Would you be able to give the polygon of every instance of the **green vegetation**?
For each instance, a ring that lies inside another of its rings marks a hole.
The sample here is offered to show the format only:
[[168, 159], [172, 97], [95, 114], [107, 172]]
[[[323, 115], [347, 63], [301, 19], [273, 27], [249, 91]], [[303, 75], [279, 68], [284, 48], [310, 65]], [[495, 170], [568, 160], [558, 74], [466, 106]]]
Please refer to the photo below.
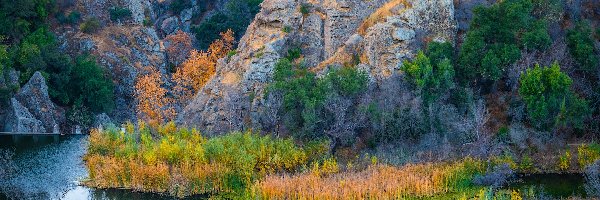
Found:
[[593, 72], [598, 68], [599, 59], [595, 52], [594, 42], [592, 36], [592, 30], [588, 22], [582, 21], [577, 23], [574, 29], [568, 31], [567, 35], [567, 39], [569, 50], [571, 54], [579, 66], [579, 69], [584, 71]]
[[16, 43], [28, 35], [32, 32], [45, 25], [47, 16], [51, 14], [51, 9], [53, 5], [51, 0], [21, 0], [17, 1], [11, 0], [0, 0], [0, 23], [0, 35], [8, 36], [9, 43]]
[[304, 4], [301, 4], [300, 8], [300, 12], [303, 16], [307, 16], [310, 12], [311, 8], [311, 5], [307, 3], [302, 3]]
[[467, 33], [465, 41], [460, 50], [457, 69], [461, 83], [468, 83], [477, 78], [486, 81], [496, 81], [503, 77], [504, 71], [508, 65], [513, 63], [521, 57], [521, 49], [534, 50], [538, 49], [542, 50], [546, 48], [550, 45], [551, 41], [547, 31], [546, 21], [533, 16], [534, 5], [531, 0], [507, 0], [494, 4], [489, 7], [478, 7], [474, 9], [474, 15], [470, 29]]
[[419, 52], [416, 57], [412, 62], [404, 61], [402, 68], [402, 70], [406, 73], [409, 80], [420, 92], [424, 105], [428, 106], [435, 101], [442, 95], [445, 94], [454, 87], [454, 77], [455, 73], [450, 58], [452, 58], [452, 46], [448, 43], [434, 43], [429, 44], [428, 53], [431, 59], [423, 52]]
[[190, 0], [173, 0], [169, 6], [170, 11], [174, 13], [174, 14], [178, 14], [186, 8], [191, 8], [192, 6], [192, 1]]
[[230, 29], [236, 34], [236, 38], [240, 38], [244, 34], [246, 29], [260, 9], [260, 4], [263, 0], [232, 0], [224, 5], [225, 9], [216, 13], [195, 27], [193, 30], [195, 34], [200, 48], [203, 49], [207, 49], [212, 42], [220, 38], [219, 33], [225, 32]]
[[114, 7], [109, 10], [110, 18], [113, 21], [120, 21], [126, 18], [131, 17], [132, 13], [131, 12], [128, 8], [120, 7]]
[[73, 69], [71, 76], [71, 79], [69, 93], [73, 100], [82, 102], [82, 104], [91, 109], [91, 111], [95, 113], [112, 111], [114, 106], [113, 93], [113, 84], [111, 80], [107, 78], [104, 69], [97, 65], [95, 58], [87, 56], [81, 56], [77, 58], [76, 65]]
[[100, 23], [98, 19], [94, 18], [91, 18], [84, 21], [84, 22], [80, 24], [80, 29], [82, 32], [90, 34], [93, 33], [97, 32], [100, 28]]
[[[55, 35], [50, 31], [47, 22], [48, 16], [55, 16], [60, 23], [76, 24], [80, 17], [80, 13], [76, 11], [71, 11], [67, 17], [62, 13], [56, 13], [56, 7], [67, 3], [57, 4], [53, 1], [39, 0], [26, 0], [22, 1], [1, 1], [0, 16], [0, 75], [4, 76], [5, 71], [11, 69], [19, 71], [19, 84], [24, 85], [36, 71], [40, 71], [46, 79], [48, 87], [48, 92], [53, 101], [62, 106], [67, 106], [67, 114], [70, 121], [79, 119], [88, 124], [93, 113], [110, 112], [113, 107], [113, 84], [106, 75], [102, 68], [98, 66], [94, 58], [85, 56], [75, 59], [61, 51]], [[97, 19], [90, 19], [81, 24], [81, 31], [92, 32], [99, 28], [100, 24]], [[4, 103], [18, 89], [18, 85], [0, 88], [0, 95]]]
[[580, 168], [583, 169], [588, 166], [600, 159], [600, 145], [596, 143], [593, 143], [589, 144], [583, 144], [579, 146], [577, 150], [578, 152], [577, 160]]
[[528, 69], [520, 78], [520, 83], [519, 94], [525, 102], [527, 109], [527, 114], [532, 125], [541, 129], [548, 129], [556, 127], [568, 127], [583, 128], [584, 121], [589, 115], [591, 111], [587, 105], [587, 101], [579, 97], [571, 90], [572, 80], [568, 75], [560, 71], [560, 66], [556, 63], [549, 67], [540, 67], [539, 65], [532, 69]]
[[292, 133], [301, 138], [306, 139], [312, 139], [325, 136], [322, 134], [329, 124], [323, 120], [318, 120], [329, 118], [330, 114], [324, 107], [325, 102], [334, 98], [339, 98], [352, 99], [365, 90], [367, 85], [367, 75], [353, 67], [343, 67], [340, 69], [332, 69], [328, 74], [321, 78], [317, 78], [315, 73], [310, 71], [299, 62], [295, 61], [300, 57], [300, 53], [299, 49], [293, 49], [288, 52], [288, 57], [280, 60], [275, 66], [274, 80], [268, 89], [273, 92], [280, 92], [283, 96], [283, 103], [281, 112], [285, 123]]
[[56, 19], [62, 24], [77, 24], [81, 18], [81, 13], [77, 11], [73, 11], [66, 15], [62, 12], [57, 13], [56, 15]]
[[86, 185], [103, 188], [128, 188], [140, 191], [165, 193], [181, 197], [199, 194], [221, 195], [230, 198], [243, 195], [249, 192], [249, 187], [257, 180], [269, 174], [280, 172], [295, 172], [305, 170], [310, 162], [322, 160], [327, 150], [327, 143], [313, 143], [304, 147], [297, 146], [291, 139], [278, 139], [267, 136], [261, 136], [251, 133], [233, 133], [208, 139], [204, 138], [195, 130], [177, 128], [172, 122], [161, 127], [151, 128], [140, 122], [138, 130], [131, 124], [124, 125], [126, 131], [122, 132], [116, 127], [110, 127], [102, 131], [92, 131], [87, 155], [85, 157], [85, 162], [90, 172], [90, 178]]

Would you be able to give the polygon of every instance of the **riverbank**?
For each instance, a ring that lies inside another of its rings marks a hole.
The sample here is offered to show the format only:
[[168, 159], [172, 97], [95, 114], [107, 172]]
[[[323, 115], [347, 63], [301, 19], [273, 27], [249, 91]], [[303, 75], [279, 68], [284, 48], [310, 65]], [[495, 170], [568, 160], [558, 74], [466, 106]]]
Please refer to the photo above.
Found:
[[[202, 195], [232, 198], [285, 199], [300, 199], [394, 198], [423, 199], [466, 198], [485, 199], [489, 197], [504, 198], [536, 198], [541, 195], [555, 195], [552, 191], [536, 188], [535, 181], [529, 184], [529, 180], [544, 179], [546, 173], [567, 174], [579, 173], [600, 158], [600, 144], [582, 144], [571, 150], [565, 150], [563, 155], [550, 164], [539, 165], [536, 160], [526, 156], [516, 159], [508, 155], [485, 158], [464, 158], [446, 162], [411, 164], [397, 166], [378, 161], [377, 157], [365, 155], [341, 163], [328, 153], [328, 144], [324, 142], [308, 144], [297, 144], [291, 139], [282, 139], [248, 133], [235, 133], [209, 138], [202, 137], [200, 133], [194, 130], [178, 128], [172, 123], [152, 129], [141, 123], [137, 128], [130, 124], [124, 126], [125, 131], [113, 126], [101, 131], [95, 130], [90, 135], [89, 151], [84, 158], [91, 175], [84, 185], [96, 188], [119, 188], [183, 197]], [[573, 196], [585, 196], [582, 187], [573, 188]], [[567, 192], [563, 191], [555, 194], [562, 198]], [[584, 182], [581, 177], [572, 183]], [[515, 180], [521, 180], [527, 184], [521, 184]]]

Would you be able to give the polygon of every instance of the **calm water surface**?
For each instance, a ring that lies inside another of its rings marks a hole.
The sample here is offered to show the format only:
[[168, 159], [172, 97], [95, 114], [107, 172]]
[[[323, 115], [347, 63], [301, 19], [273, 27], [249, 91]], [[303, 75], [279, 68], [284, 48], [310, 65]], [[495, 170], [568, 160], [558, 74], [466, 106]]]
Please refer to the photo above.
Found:
[[87, 150], [88, 136], [80, 135], [81, 136], [39, 137], [23, 137], [15, 140], [10, 136], [0, 136], [0, 149], [10, 149], [16, 153], [12, 159], [14, 164], [15, 170], [10, 177], [0, 180], [0, 184], [7, 186], [0, 189], [0, 199], [14, 198], [17, 199], [64, 199], [68, 200], [95, 199], [103, 200], [108, 199], [170, 199], [170, 198], [154, 194], [133, 192], [129, 190], [97, 190], [81, 186], [77, 183], [89, 175], [81, 158]]

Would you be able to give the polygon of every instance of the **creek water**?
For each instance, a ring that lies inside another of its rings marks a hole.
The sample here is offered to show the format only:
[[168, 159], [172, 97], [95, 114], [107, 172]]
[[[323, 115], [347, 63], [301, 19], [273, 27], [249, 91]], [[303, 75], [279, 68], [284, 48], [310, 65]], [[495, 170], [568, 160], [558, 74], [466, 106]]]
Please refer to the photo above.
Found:
[[[88, 173], [81, 158], [87, 151], [88, 136], [84, 135], [76, 135], [74, 136], [54, 136], [22, 137], [15, 139], [11, 136], [0, 136], [0, 149], [8, 149], [15, 153], [11, 159], [14, 170], [4, 175], [0, 174], [0, 199], [55, 199], [78, 200], [91, 199], [95, 200], [116, 199], [173, 199], [171, 198], [149, 193], [140, 193], [127, 190], [100, 190], [79, 186], [78, 182], [87, 177]], [[6, 165], [0, 165], [0, 167], [6, 167]]]
[[[81, 186], [77, 183], [87, 177], [88, 173], [81, 158], [87, 151], [88, 136], [84, 135], [76, 136], [44, 137], [23, 137], [16, 140], [9, 136], [0, 136], [0, 149], [8, 149], [15, 154], [10, 160], [14, 169], [10, 174], [1, 174], [3, 170], [0, 170], [0, 200], [9, 198], [20, 199], [65, 199], [69, 200], [94, 199], [102, 200], [109, 199], [172, 199], [172, 198], [150, 193], [140, 193], [129, 190], [99, 190]], [[510, 185], [509, 188], [523, 190], [533, 187], [555, 198], [563, 198], [571, 196], [585, 197], [584, 180], [583, 175], [573, 174], [543, 174], [539, 175], [521, 175], [516, 183]], [[0, 167], [7, 167], [2, 164], [3, 160], [0, 157]]]

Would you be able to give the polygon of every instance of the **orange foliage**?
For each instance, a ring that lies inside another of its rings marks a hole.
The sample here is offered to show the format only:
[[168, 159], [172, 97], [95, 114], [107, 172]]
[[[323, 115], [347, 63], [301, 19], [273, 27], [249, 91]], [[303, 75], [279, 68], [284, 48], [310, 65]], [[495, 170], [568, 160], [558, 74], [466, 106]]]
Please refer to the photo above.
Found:
[[453, 185], [449, 185], [451, 179], [455, 178], [457, 170], [461, 170], [462, 165], [449, 165], [417, 164], [401, 167], [397, 167], [385, 165], [374, 165], [363, 171], [339, 173], [328, 176], [323, 176], [313, 173], [305, 173], [297, 175], [272, 175], [268, 176], [263, 180], [256, 183], [253, 189], [254, 195], [260, 198], [277, 199], [399, 199], [411, 197], [427, 197], [448, 192]]
[[146, 67], [142, 70], [143, 74], [136, 80], [135, 87], [137, 102], [138, 102], [137, 107], [139, 117], [147, 121], [151, 124], [159, 124], [165, 121], [172, 120], [176, 114], [174, 110], [171, 106], [174, 100], [166, 95], [168, 91], [161, 86], [164, 84], [161, 73], [155, 67]]
[[188, 59], [180, 65], [172, 76], [172, 79], [175, 84], [174, 88], [175, 92], [181, 101], [186, 101], [192, 98], [194, 94], [200, 90], [216, 72], [216, 65], [219, 59], [225, 57], [233, 48], [235, 38], [232, 31], [228, 30], [227, 32], [221, 34], [221, 38], [212, 43], [207, 51], [200, 51], [192, 50]]
[[166, 48], [166, 52], [169, 58], [169, 61], [177, 66], [183, 62], [186, 58], [190, 51], [193, 49], [192, 44], [192, 38], [185, 32], [180, 30], [173, 34], [169, 35], [164, 39], [170, 45]]

